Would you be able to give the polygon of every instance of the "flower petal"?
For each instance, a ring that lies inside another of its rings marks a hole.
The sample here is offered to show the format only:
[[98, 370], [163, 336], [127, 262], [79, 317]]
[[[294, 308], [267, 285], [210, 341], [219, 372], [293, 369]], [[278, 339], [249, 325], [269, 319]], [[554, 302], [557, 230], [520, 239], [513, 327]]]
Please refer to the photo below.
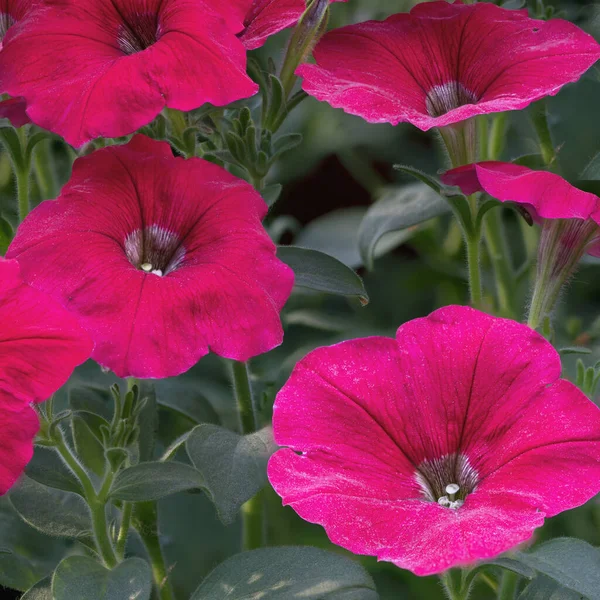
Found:
[[0, 495], [4, 495], [13, 485], [19, 477], [33, 456], [33, 441], [39, 428], [39, 421], [36, 413], [30, 406], [26, 406], [18, 412], [7, 410], [0, 408]]
[[79, 324], [77, 319], [44, 294], [24, 284], [16, 261], [0, 259], [0, 321], [2, 325], [0, 332], [0, 406], [5, 410], [21, 410], [23, 406], [31, 402], [40, 402], [47, 399], [66, 382], [75, 367], [88, 359], [92, 350], [92, 343]]

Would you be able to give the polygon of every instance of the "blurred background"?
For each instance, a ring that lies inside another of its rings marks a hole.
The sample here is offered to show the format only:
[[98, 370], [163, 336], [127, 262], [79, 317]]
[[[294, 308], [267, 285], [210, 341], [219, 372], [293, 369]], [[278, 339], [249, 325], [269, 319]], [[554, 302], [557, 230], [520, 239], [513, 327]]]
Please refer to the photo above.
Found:
[[[314, 347], [365, 335], [393, 335], [399, 325], [445, 304], [469, 302], [460, 236], [449, 220], [442, 217], [379, 244], [373, 269], [364, 268], [358, 249], [358, 229], [365, 213], [382, 192], [398, 193], [413, 181], [393, 169], [393, 164], [407, 164], [434, 175], [447, 165], [434, 134], [421, 132], [410, 125], [372, 125], [308, 97], [284, 124], [284, 132], [301, 132], [304, 143], [281, 159], [269, 180], [284, 184], [282, 195], [265, 222], [275, 241], [321, 250], [356, 268], [363, 278], [371, 301], [364, 307], [359, 301], [296, 290], [283, 315], [287, 333], [283, 346], [253, 361], [252, 373], [261, 383], [261, 396], [267, 419], [276, 392], [286, 379], [295, 362]], [[183, 598], [190, 594], [209, 570], [240, 549], [240, 523], [225, 528], [217, 519], [213, 505], [201, 494], [181, 494], [160, 502], [161, 531], [175, 587]], [[196, 422], [212, 422], [234, 427], [233, 399], [225, 368], [213, 357], [208, 357], [185, 376], [156, 384], [161, 404], [160, 436], [165, 446]], [[595, 66], [577, 84], [569, 85], [548, 102], [552, 132], [564, 176], [575, 181], [593, 156], [600, 151], [600, 67]], [[583, 357], [587, 366], [600, 360], [600, 261], [587, 259], [561, 301], [556, 335], [561, 345], [584, 345], [593, 352]], [[322, 528], [301, 521], [291, 509], [282, 508], [279, 498], [269, 489], [262, 492], [268, 507], [269, 545], [302, 544], [332, 548]], [[6, 499], [0, 503], [0, 546], [21, 543], [17, 551], [43, 570], [54, 555], [61, 557], [66, 542], [31, 531], [24, 537], [19, 533], [26, 525], [17, 519]], [[361, 558], [373, 576], [383, 600], [442, 598], [442, 591], [436, 578], [418, 578], [391, 565]], [[549, 521], [536, 535], [539, 540], [568, 534], [600, 546], [600, 504], [597, 500]], [[353, 0], [332, 6], [330, 28], [409, 10], [414, 3], [401, 0]], [[115, 380], [91, 363], [82, 367], [61, 395], [60, 402], [108, 403], [104, 390]], [[525, 112], [510, 114], [508, 140], [502, 161], [537, 152], [536, 135]], [[556, 11], [600, 39], [600, 5], [581, 2], [555, 2]], [[4, 151], [0, 156], [0, 211], [11, 221], [15, 222], [14, 191], [9, 159]], [[506, 210], [510, 247], [516, 267], [528, 259], [528, 251], [517, 214]], [[58, 142], [48, 147], [59, 186], [69, 178], [69, 150]], [[290, 31], [277, 35], [254, 55], [264, 64], [268, 57], [280, 61]], [[1, 598], [20, 597], [11, 591], [10, 564], [0, 559], [0, 582], [7, 586]], [[521, 279], [519, 305], [525, 308], [529, 289], [527, 272]], [[574, 377], [576, 357], [565, 359], [565, 376]], [[489, 588], [479, 583], [474, 598], [491, 598]], [[44, 198], [44, 191], [34, 187], [34, 199]], [[484, 276], [490, 265], [484, 261]]]

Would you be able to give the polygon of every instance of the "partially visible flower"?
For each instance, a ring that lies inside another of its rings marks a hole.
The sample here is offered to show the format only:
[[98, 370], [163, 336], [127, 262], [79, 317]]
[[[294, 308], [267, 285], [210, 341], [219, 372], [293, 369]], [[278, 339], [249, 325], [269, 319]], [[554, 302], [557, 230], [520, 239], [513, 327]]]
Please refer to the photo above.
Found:
[[481, 114], [521, 109], [540, 98], [557, 93], [564, 84], [575, 81], [600, 58], [600, 45], [590, 36], [571, 23], [558, 19], [543, 21], [529, 19], [525, 11], [507, 10], [489, 3], [463, 4], [437, 1], [417, 4], [408, 14], [397, 14], [382, 22], [372, 21], [344, 27], [326, 34], [317, 45], [314, 54], [317, 65], [301, 65], [296, 73], [304, 78], [303, 88], [309, 94], [370, 122], [409, 122], [423, 130], [451, 125]]
[[[2, 50], [4, 38], [11, 27], [19, 21], [24, 18], [30, 9], [38, 4], [38, 0], [0, 0], [0, 51]], [[23, 98], [12, 98], [4, 101], [0, 101], [0, 118], [7, 118], [15, 128], [19, 128], [31, 122], [26, 112], [26, 104]]]
[[[243, 24], [243, 28], [239, 34], [240, 39], [248, 50], [255, 49], [263, 45], [269, 37], [289, 27], [296, 25], [306, 8], [306, 0], [232, 0], [231, 8], [239, 21]], [[333, 2], [346, 1], [348, 0], [331, 0]]]
[[40, 402], [47, 399], [66, 382], [75, 367], [88, 359], [92, 351], [92, 342], [79, 324], [78, 320], [45, 294], [25, 284], [21, 276], [17, 261], [0, 259], [0, 408], [19, 411], [31, 402]]
[[192, 366], [210, 350], [225, 357], [243, 361], [281, 344], [283, 334], [279, 313], [293, 289], [293, 271], [275, 257], [275, 247], [261, 224], [268, 206], [250, 185], [205, 160], [174, 158], [169, 145], [137, 135], [128, 145], [108, 147], [76, 161], [71, 179], [57, 200], [42, 203], [22, 223], [6, 255], [19, 260], [25, 277], [31, 285], [52, 295], [79, 318], [96, 343], [93, 358], [122, 377], [160, 378], [177, 375]]
[[530, 538], [546, 518], [584, 503], [600, 491], [600, 411], [576, 386], [560, 378], [562, 362], [550, 343], [526, 326], [465, 307], [450, 306], [400, 326], [395, 339], [380, 337], [358, 339], [315, 350], [300, 361], [275, 400], [273, 427], [276, 443], [289, 447], [276, 452], [269, 461], [268, 476], [276, 491], [304, 520], [323, 525], [331, 540], [357, 554], [373, 555], [424, 576], [496, 556]]
[[581, 258], [586, 253], [600, 257], [600, 198], [573, 186], [556, 174], [544, 171], [537, 171], [515, 164], [490, 161], [469, 165], [448, 171], [441, 178], [445, 184], [459, 186], [466, 195], [482, 191], [501, 201], [511, 201], [523, 205], [534, 219], [542, 224], [542, 234], [538, 254], [537, 276], [530, 311], [530, 324], [537, 328], [543, 319], [551, 314], [564, 283], [574, 272]]
[[0, 56], [0, 89], [14, 96], [23, 96], [27, 102], [29, 115], [35, 123], [62, 136], [71, 144], [77, 147], [96, 137], [116, 137], [126, 135], [151, 122], [165, 106], [184, 111], [192, 110], [207, 102], [220, 106], [254, 94], [258, 89], [245, 73], [246, 54], [243, 46], [221, 17], [216, 15], [203, 0], [112, 0], [43, 0], [37, 10], [10, 29]]
[[38, 0], [0, 0], [0, 50], [2, 49], [3, 41], [8, 31], [14, 24], [22, 19], [31, 8], [33, 6], [38, 4]]
[[5, 494], [17, 480], [33, 456], [33, 441], [39, 429], [39, 422], [37, 414], [30, 406], [25, 406], [18, 412], [7, 410], [0, 405], [0, 496]]
[[12, 98], [0, 102], [0, 119], [7, 119], [15, 128], [19, 128], [31, 122], [26, 112], [26, 103], [22, 97]]
[[38, 418], [30, 403], [46, 400], [65, 383], [75, 367], [87, 359], [92, 351], [92, 343], [75, 318], [47, 296], [25, 284], [20, 275], [17, 261], [0, 259], [0, 495], [6, 493], [17, 479], [33, 454], [33, 440], [39, 428]]

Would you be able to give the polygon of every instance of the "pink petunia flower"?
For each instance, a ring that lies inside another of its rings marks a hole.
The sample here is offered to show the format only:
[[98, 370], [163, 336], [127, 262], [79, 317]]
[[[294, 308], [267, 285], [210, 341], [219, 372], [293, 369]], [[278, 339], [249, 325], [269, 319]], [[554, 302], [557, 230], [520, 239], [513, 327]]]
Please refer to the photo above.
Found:
[[[0, 0], [0, 51], [2, 50], [4, 38], [11, 27], [26, 16], [27, 12], [34, 6], [37, 5], [38, 0]], [[26, 112], [26, 104], [23, 98], [12, 98], [4, 101], [0, 101], [0, 118], [7, 118], [15, 128], [19, 128], [31, 122]]]
[[586, 252], [595, 256], [600, 256], [600, 197], [576, 188], [556, 174], [544, 171], [535, 171], [523, 166], [507, 163], [488, 161], [456, 168], [442, 175], [441, 180], [448, 185], [456, 185], [466, 194], [484, 191], [500, 201], [511, 201], [521, 205], [530, 213], [533, 219], [543, 226], [538, 252], [537, 276], [530, 307], [529, 324], [537, 328], [544, 318], [550, 316], [558, 299], [563, 285], [575, 271], [580, 260]]
[[65, 383], [75, 367], [89, 358], [92, 348], [91, 340], [79, 325], [77, 319], [45, 295], [25, 284], [22, 280], [17, 261], [0, 259], [0, 495], [7, 493], [33, 455], [33, 441], [39, 425], [37, 416], [30, 403], [46, 400]]
[[126, 135], [151, 122], [165, 106], [184, 111], [192, 110], [207, 102], [220, 106], [254, 94], [258, 88], [247, 76], [245, 70], [246, 58], [245, 49], [221, 17], [214, 14], [202, 0], [42, 0], [38, 8], [12, 28], [5, 40], [0, 59], [0, 88], [13, 96], [23, 96], [27, 102], [29, 115], [36, 124], [61, 135], [71, 144], [77, 147], [96, 137], [116, 137]]
[[105, 148], [75, 162], [72, 178], [56, 201], [44, 202], [24, 220], [6, 255], [19, 260], [26, 280], [35, 287], [50, 294], [78, 316], [96, 344], [92, 357], [121, 377], [163, 378], [185, 372], [210, 350], [222, 356], [242, 361], [280, 345], [283, 334], [279, 314], [291, 292], [294, 277], [291, 269], [275, 257], [275, 247], [260, 223], [267, 211], [266, 204], [250, 185], [211, 163], [198, 159], [174, 158], [169, 145], [138, 135], [128, 145]]
[[[247, 49], [252, 50], [262, 46], [269, 37], [289, 27], [295, 26], [306, 9], [306, 0], [231, 0], [231, 13], [244, 25], [239, 34], [241, 40]], [[348, 0], [331, 0], [333, 2], [346, 1]]]
[[549, 221], [561, 220], [569, 222], [569, 237], [574, 244], [575, 240], [581, 238], [586, 250], [592, 255], [600, 257], [600, 198], [593, 194], [574, 187], [558, 175], [545, 171], [537, 171], [516, 164], [493, 161], [486, 161], [453, 169], [440, 176], [443, 183], [457, 186], [467, 195], [484, 191], [497, 200], [513, 202], [523, 205], [535, 221], [542, 223]]
[[371, 122], [409, 122], [423, 130], [458, 123], [476, 115], [520, 109], [543, 97], [556, 94], [564, 84], [575, 81], [600, 58], [600, 45], [590, 36], [571, 23], [558, 19], [543, 21], [529, 19], [525, 11], [507, 10], [489, 3], [465, 4], [439, 1], [419, 3], [407, 14], [397, 14], [382, 22], [372, 21], [344, 27], [326, 34], [315, 48], [316, 65], [302, 65], [296, 73], [304, 78], [303, 88], [310, 95]]
[[358, 554], [372, 555], [423, 576], [497, 555], [530, 538], [534, 529], [542, 525], [545, 518], [582, 504], [600, 491], [600, 410], [572, 384], [560, 378], [561, 366], [558, 354], [544, 338], [524, 325], [485, 314], [467, 307], [450, 306], [401, 326], [395, 339], [380, 337], [358, 339], [315, 350], [300, 361], [274, 402], [274, 433], [277, 444], [289, 447], [275, 452], [268, 466], [269, 479], [279, 495], [305, 520], [323, 525], [332, 541]]

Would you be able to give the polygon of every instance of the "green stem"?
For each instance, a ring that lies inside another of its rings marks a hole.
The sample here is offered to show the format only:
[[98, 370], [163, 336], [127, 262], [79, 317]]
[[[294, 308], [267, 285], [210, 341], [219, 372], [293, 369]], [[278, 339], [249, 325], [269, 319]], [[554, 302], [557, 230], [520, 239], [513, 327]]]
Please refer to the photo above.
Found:
[[487, 158], [487, 160], [498, 160], [500, 157], [504, 149], [506, 141], [506, 131], [508, 119], [507, 113], [499, 113], [494, 118], [491, 129], [487, 146], [487, 154], [482, 153], [482, 157]]
[[518, 586], [519, 578], [517, 574], [511, 571], [505, 570], [503, 574], [497, 596], [498, 600], [514, 600]]
[[485, 241], [492, 264], [494, 268], [496, 288], [498, 297], [500, 311], [503, 317], [515, 317], [515, 312], [513, 306], [513, 302], [515, 298], [515, 278], [511, 262], [510, 252], [507, 245], [503, 230], [502, 213], [502, 208], [490, 210], [484, 220], [484, 227]]
[[121, 522], [116, 544], [116, 553], [120, 561], [124, 558], [125, 554], [127, 540], [130, 527], [133, 508], [133, 504], [129, 502], [123, 502]]
[[469, 279], [469, 284], [471, 303], [475, 308], [482, 309], [483, 302], [481, 276], [480, 259], [480, 245], [481, 239], [479, 231], [466, 235], [466, 240], [467, 256]]
[[53, 163], [53, 159], [51, 151], [52, 140], [47, 140], [38, 143], [33, 154], [35, 176], [43, 199], [54, 199], [57, 195], [57, 186], [55, 174], [52, 167]]
[[540, 100], [532, 105], [530, 109], [531, 118], [539, 140], [540, 151], [543, 159], [548, 168], [553, 171], [557, 170], [557, 158], [549, 127], [548, 125], [546, 104], [544, 100]]
[[103, 561], [108, 568], [114, 568], [118, 562], [108, 531], [108, 526], [106, 516], [106, 503], [102, 498], [97, 495], [91, 480], [67, 444], [61, 431], [59, 431], [55, 438], [56, 449], [67, 465], [75, 475], [81, 484], [84, 491], [85, 497], [90, 509], [94, 537], [98, 551]]
[[257, 419], [253, 396], [250, 382], [248, 366], [245, 362], [232, 361], [232, 375], [240, 423], [241, 434], [246, 434], [253, 433], [257, 427]]
[[158, 518], [156, 502], [144, 502], [135, 504], [135, 512], [136, 528], [146, 548], [150, 561], [154, 580], [158, 590], [160, 600], [174, 600], [174, 596], [169, 578], [169, 572], [166, 566], [161, 547], [158, 529]]
[[[234, 361], [232, 365], [232, 373], [240, 423], [241, 433], [245, 435], [255, 432], [258, 426], [258, 417], [253, 397], [248, 368], [246, 363]], [[265, 515], [263, 497], [259, 494], [246, 502], [242, 508], [243, 526], [242, 544], [244, 550], [256, 549], [263, 545], [265, 526]]]
[[29, 213], [30, 209], [29, 198], [29, 181], [30, 177], [29, 168], [22, 165], [18, 167], [15, 166], [15, 172], [17, 187], [18, 208], [20, 221], [22, 222]]
[[462, 584], [464, 580], [460, 571], [449, 570], [441, 574], [440, 578], [447, 596], [449, 600], [465, 600], [468, 596], [469, 590], [464, 590]]

